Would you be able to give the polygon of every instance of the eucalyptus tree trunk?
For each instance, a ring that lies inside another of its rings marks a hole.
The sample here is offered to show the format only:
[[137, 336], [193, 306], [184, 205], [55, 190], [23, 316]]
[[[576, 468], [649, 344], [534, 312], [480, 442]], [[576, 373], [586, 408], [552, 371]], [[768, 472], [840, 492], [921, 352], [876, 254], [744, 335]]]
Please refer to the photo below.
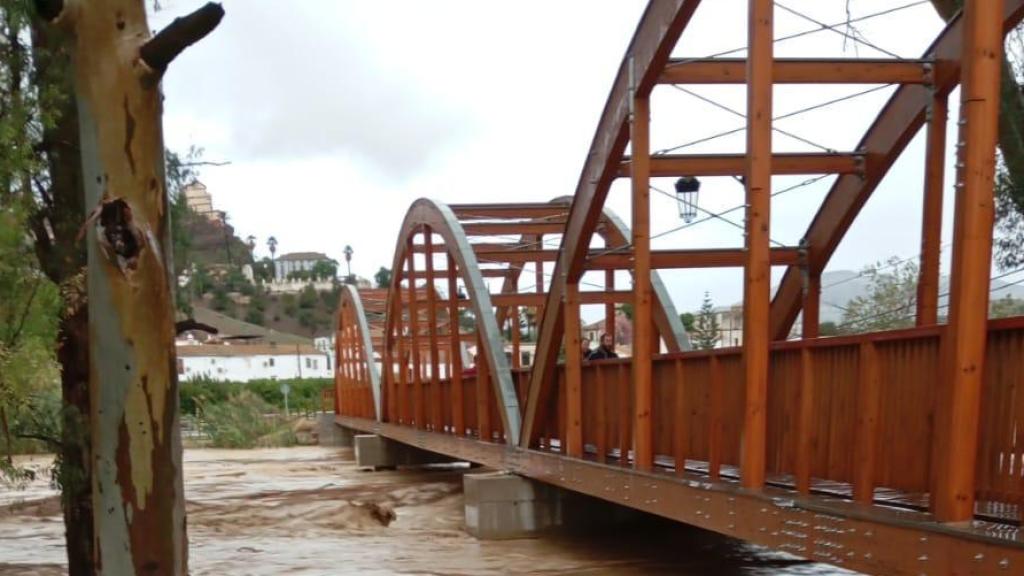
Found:
[[91, 212], [81, 230], [88, 254], [87, 272], [92, 490], [96, 574], [120, 575], [142, 574], [181, 575], [188, 574], [174, 332], [173, 275], [167, 190], [165, 181], [160, 79], [170, 62], [185, 48], [203, 37], [219, 23], [224, 11], [213, 3], [178, 21], [151, 39], [143, 0], [36, 0], [39, 13], [72, 35], [71, 59], [78, 116], [85, 208]]

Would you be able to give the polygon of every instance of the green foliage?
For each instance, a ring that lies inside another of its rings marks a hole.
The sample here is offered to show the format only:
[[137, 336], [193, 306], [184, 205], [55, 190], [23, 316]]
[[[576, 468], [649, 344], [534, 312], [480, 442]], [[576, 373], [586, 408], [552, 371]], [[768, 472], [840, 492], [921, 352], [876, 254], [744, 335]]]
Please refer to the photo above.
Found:
[[299, 294], [298, 304], [300, 308], [307, 310], [315, 308], [318, 300], [317, 291], [310, 285], [306, 285]]
[[627, 319], [632, 320], [633, 316], [633, 305], [630, 303], [624, 303], [619, 305], [618, 309]]
[[265, 319], [263, 311], [254, 307], [250, 307], [247, 311], [244, 320], [249, 323], [259, 325], [264, 325]]
[[1024, 300], [1014, 299], [1009, 294], [1002, 298], [994, 299], [990, 302], [990, 318], [1000, 318], [1024, 315]]
[[250, 448], [260, 445], [293, 445], [297, 441], [288, 423], [269, 415], [270, 405], [259, 396], [248, 390], [243, 390], [219, 403], [203, 403], [199, 404], [200, 418], [213, 446], [225, 448]]
[[819, 323], [819, 336], [835, 336], [840, 334], [841, 332], [838, 325], [832, 321], [827, 321]]
[[197, 378], [180, 383], [180, 403], [183, 414], [197, 415], [199, 406], [223, 403], [243, 391], [249, 391], [257, 396], [271, 407], [267, 410], [283, 412], [284, 398], [280, 388], [283, 383], [288, 383], [290, 387], [289, 400], [289, 409], [295, 413], [315, 412], [321, 409], [321, 391], [333, 387], [333, 380], [326, 379], [254, 380], [246, 383], [217, 381], [205, 378]]
[[918, 275], [918, 267], [916, 261], [910, 260], [904, 262], [894, 258], [884, 263], [877, 263], [864, 269], [862, 273], [870, 282], [869, 294], [857, 297], [847, 303], [839, 328], [841, 332], [846, 334], [881, 331], [910, 327], [914, 325]]
[[226, 312], [233, 303], [232, 303], [227, 294], [227, 290], [222, 286], [217, 286], [213, 292], [213, 298], [211, 304], [214, 310], [222, 312]]
[[712, 301], [708, 292], [705, 293], [701, 308], [695, 319], [694, 326], [692, 333], [694, 347], [703, 350], [709, 350], [715, 348], [718, 344], [720, 340], [720, 329]]
[[35, 424], [46, 421], [40, 402], [55, 394], [59, 400], [59, 371], [56, 361], [54, 344], [56, 340], [58, 316], [61, 307], [58, 289], [40, 271], [33, 251], [24, 234], [26, 224], [25, 211], [18, 202], [2, 203], [6, 196], [0, 196], [0, 423], [6, 419], [6, 428], [0, 426], [0, 446], [4, 455], [0, 476], [17, 477], [20, 473], [7, 458], [10, 453], [24, 449], [24, 442], [19, 442], [17, 437], [27, 435], [42, 437], [44, 430]]
[[695, 316], [693, 313], [686, 312], [679, 315], [680, 319], [683, 326], [688, 333], [693, 331], [694, 328]]
[[384, 289], [389, 288], [391, 281], [392, 273], [390, 269], [383, 266], [381, 266], [374, 276], [375, 283], [377, 288]]
[[336, 278], [337, 276], [338, 263], [333, 260], [322, 260], [315, 263], [311, 272], [311, 277], [320, 280], [331, 280]]
[[272, 281], [274, 277], [274, 270], [273, 263], [270, 258], [265, 257], [253, 264], [253, 270], [254, 276], [257, 281], [266, 283]]

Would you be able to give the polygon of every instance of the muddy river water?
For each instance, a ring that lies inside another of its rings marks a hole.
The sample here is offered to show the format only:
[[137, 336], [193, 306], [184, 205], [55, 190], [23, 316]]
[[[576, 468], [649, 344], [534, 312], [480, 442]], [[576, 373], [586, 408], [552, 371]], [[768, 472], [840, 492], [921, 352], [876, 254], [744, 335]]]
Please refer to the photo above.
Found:
[[[361, 574], [454, 575], [548, 574], [817, 575], [854, 573], [805, 562], [683, 526], [654, 519], [594, 533], [508, 541], [477, 541], [463, 532], [462, 470], [413, 470], [362, 472], [355, 467], [350, 450], [317, 447], [259, 450], [186, 450], [185, 464], [191, 575], [308, 575]], [[25, 462], [40, 470], [40, 479], [18, 489], [0, 485], [0, 575], [49, 575], [66, 574], [58, 495], [45, 483], [48, 460], [37, 458]]]

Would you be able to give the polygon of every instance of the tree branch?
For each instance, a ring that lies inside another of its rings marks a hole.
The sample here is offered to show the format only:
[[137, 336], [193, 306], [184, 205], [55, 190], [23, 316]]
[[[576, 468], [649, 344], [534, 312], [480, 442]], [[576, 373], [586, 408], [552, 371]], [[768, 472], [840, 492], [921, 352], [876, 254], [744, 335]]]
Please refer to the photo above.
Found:
[[163, 74], [171, 62], [182, 52], [187, 48], [205, 37], [217, 27], [224, 15], [224, 8], [219, 4], [210, 2], [187, 16], [177, 18], [140, 48], [140, 57], [150, 68], [159, 74]]

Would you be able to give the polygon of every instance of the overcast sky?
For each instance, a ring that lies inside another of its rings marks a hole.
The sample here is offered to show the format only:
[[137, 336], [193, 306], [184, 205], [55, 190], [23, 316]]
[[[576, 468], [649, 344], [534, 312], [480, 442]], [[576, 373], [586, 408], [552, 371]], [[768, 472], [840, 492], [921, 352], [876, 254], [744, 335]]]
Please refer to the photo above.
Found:
[[[279, 253], [322, 250], [340, 261], [345, 244], [354, 247], [353, 272], [367, 277], [392, 261], [398, 228], [410, 203], [421, 196], [448, 202], [542, 201], [573, 193], [610, 85], [646, 2], [642, 0], [291, 0], [223, 0], [227, 15], [218, 30], [175, 62], [164, 81], [166, 143], [173, 151], [201, 145], [207, 160], [230, 160], [231, 165], [202, 170], [217, 209], [227, 210], [239, 236], [258, 236], [257, 256], [266, 255], [265, 238], [273, 234], [279, 241]], [[856, 269], [891, 256], [906, 257], [918, 253], [924, 148], [919, 136], [875, 193], [832, 260], [831, 270]], [[825, 31], [776, 44], [776, 56], [920, 56], [943, 25], [926, 1], [917, 6], [856, 25], [861, 36], [885, 52], [852, 43], [839, 34]], [[672, 87], [658, 87], [653, 97], [652, 149], [667, 148], [742, 126], [744, 120]], [[826, 148], [852, 150], [893, 89], [884, 88], [828, 108], [777, 122], [776, 126]], [[745, 0], [704, 1], [675, 51], [675, 56], [706, 56], [746, 45]], [[706, 289], [719, 305], [738, 302], [742, 295], [739, 270], [664, 272], [677, 309], [696, 309]], [[797, 244], [833, 178], [777, 196], [772, 206], [772, 238], [787, 244]], [[742, 246], [741, 230], [715, 220], [655, 239], [654, 247]], [[870, 86], [786, 87], [775, 89], [775, 115], [863, 91]], [[707, 178], [701, 190], [700, 206], [716, 212], [742, 204], [743, 189], [731, 179]], [[846, 0], [783, 0], [782, 4], [830, 25], [846, 20]], [[681, 225], [673, 199], [652, 195], [654, 234]], [[154, 30], [199, 6], [201, 0], [162, 0], [162, 9], [150, 18]], [[743, 111], [744, 87], [692, 87], [691, 91]], [[687, 148], [685, 152], [743, 152], [743, 132]], [[776, 8], [776, 37], [816, 28], [815, 24]], [[628, 182], [614, 185], [607, 205], [629, 222]], [[905, 4], [884, 0], [852, 0], [853, 18]], [[810, 145], [776, 133], [775, 151], [815, 151]], [[945, 241], [951, 236], [952, 174], [947, 177]], [[773, 182], [776, 191], [806, 179], [778, 177]], [[655, 180], [657, 187], [671, 191], [672, 180]]]

